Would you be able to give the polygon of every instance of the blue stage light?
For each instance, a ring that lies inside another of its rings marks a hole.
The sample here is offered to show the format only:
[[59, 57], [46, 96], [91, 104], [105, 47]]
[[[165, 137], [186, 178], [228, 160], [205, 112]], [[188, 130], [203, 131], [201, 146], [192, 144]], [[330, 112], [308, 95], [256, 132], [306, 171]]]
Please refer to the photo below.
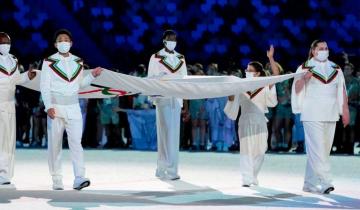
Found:
[[168, 12], [172, 12], [176, 11], [177, 7], [175, 3], [171, 2], [166, 4], [166, 9], [167, 7]]
[[247, 45], [240, 45], [239, 50], [242, 54], [246, 55], [249, 54], [250, 50], [250, 47]]

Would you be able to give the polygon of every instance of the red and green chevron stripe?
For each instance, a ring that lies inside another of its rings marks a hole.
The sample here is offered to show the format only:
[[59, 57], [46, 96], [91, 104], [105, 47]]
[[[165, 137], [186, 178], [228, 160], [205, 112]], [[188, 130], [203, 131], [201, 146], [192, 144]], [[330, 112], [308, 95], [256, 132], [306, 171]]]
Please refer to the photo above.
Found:
[[[184, 61], [182, 60], [180, 60], [179, 64], [175, 67], [174, 68], [169, 64], [167, 63], [165, 59], [167, 57], [159, 55], [159, 52], [155, 54], [155, 58], [161, 59], [160, 60], [159, 62], [163, 64], [167, 69], [173, 73], [177, 72], [181, 67], [184, 63]], [[179, 59], [184, 59], [184, 56], [182, 55], [177, 56]]]
[[16, 71], [18, 66], [18, 64], [16, 61], [16, 65], [12, 68], [10, 72], [8, 72], [4, 66], [0, 65], [0, 72], [4, 74], [9, 76], [13, 75]]
[[254, 98], [258, 93], [260, 93], [263, 88], [264, 87], [260, 88], [252, 92], [248, 91], [247, 93], [250, 97], [250, 99]]
[[336, 77], [338, 73], [338, 70], [340, 67], [336, 65], [332, 66], [333, 70], [332, 72], [326, 80], [326, 77], [313, 69], [316, 67], [312, 66], [308, 66], [308, 61], [306, 61], [302, 66], [303, 69], [310, 71], [313, 75], [313, 77], [317, 79], [323, 83], [326, 84], [328, 84], [333, 81]]
[[59, 64], [60, 60], [52, 58], [47, 58], [46, 61], [50, 62], [49, 66], [54, 72], [55, 73], [61, 78], [69, 82], [71, 82], [75, 80], [80, 73], [82, 69], [82, 63], [81, 65], [82, 60], [79, 58], [75, 60], [74, 60], [77, 64], [76, 70], [75, 71], [70, 79], [67, 77], [66, 73], [64, 73], [58, 66], [58, 62]]

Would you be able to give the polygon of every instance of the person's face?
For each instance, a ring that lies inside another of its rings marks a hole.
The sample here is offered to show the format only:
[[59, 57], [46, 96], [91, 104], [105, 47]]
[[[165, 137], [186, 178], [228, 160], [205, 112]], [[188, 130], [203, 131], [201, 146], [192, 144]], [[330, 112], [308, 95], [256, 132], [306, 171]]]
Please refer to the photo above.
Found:
[[10, 46], [11, 42], [11, 41], [9, 37], [5, 35], [0, 35], [0, 44], [9, 44]]
[[344, 75], [347, 76], [351, 76], [353, 72], [353, 70], [351, 66], [347, 65], [344, 67]]
[[251, 65], [248, 65], [246, 70], [244, 71], [246, 72], [253, 73], [254, 77], [256, 77], [260, 76], [260, 72], [257, 72], [255, 68]]
[[360, 68], [356, 73], [356, 77], [360, 79]]
[[317, 45], [312, 51], [313, 56], [315, 57], [317, 56], [319, 51], [328, 51], [328, 47], [326, 42], [321, 42], [317, 44]]
[[70, 38], [67, 34], [61, 34], [57, 36], [56, 40], [55, 47], [57, 47], [56, 44], [60, 42], [69, 42], [71, 45], [72, 47], [72, 42]]

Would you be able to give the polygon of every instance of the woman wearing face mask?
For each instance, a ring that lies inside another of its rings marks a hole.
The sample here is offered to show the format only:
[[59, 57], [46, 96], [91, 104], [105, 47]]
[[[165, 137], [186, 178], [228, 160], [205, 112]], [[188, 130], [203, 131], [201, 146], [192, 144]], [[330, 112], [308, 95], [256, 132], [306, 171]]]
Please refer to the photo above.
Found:
[[[267, 124], [267, 119], [264, 114], [268, 112], [268, 107], [273, 107], [277, 105], [276, 89], [274, 85], [270, 85], [253, 91], [234, 96], [230, 96], [224, 110], [227, 116], [231, 119], [235, 120], [239, 111], [239, 107], [241, 107], [241, 113], [239, 121], [238, 132], [240, 143], [240, 165], [242, 174], [243, 186], [245, 187], [249, 187], [253, 185], [258, 185], [258, 181], [257, 177], [264, 159], [264, 156], [267, 149], [267, 139], [268, 135]], [[262, 64], [255, 61], [249, 63], [245, 72], [246, 74], [246, 78], [265, 76]], [[275, 69], [272, 74], [277, 75], [280, 73]], [[270, 62], [274, 63], [275, 62], [271, 56]], [[269, 50], [273, 52], [273, 47]]]
[[0, 185], [5, 185], [10, 184], [14, 169], [15, 144], [16, 140], [15, 95], [16, 85], [22, 84], [34, 78], [36, 74], [32, 69], [25, 73], [20, 74], [18, 61], [15, 56], [9, 53], [11, 46], [11, 40], [8, 34], [0, 31]]
[[[182, 99], [171, 97], [167, 98], [161, 97], [163, 98], [155, 98], [154, 103], [156, 106], [157, 143], [158, 157], [156, 175], [159, 179], [176, 180], [180, 178], [178, 174], [178, 157], [179, 149], [180, 127], [180, 114], [183, 103]], [[148, 77], [168, 75], [187, 75], [187, 70], [184, 56], [175, 51], [176, 43], [176, 33], [170, 29], [164, 32], [162, 39], [165, 47], [151, 56], [148, 68]]]
[[326, 42], [321, 40], [315, 40], [311, 45], [308, 60], [297, 69], [297, 72], [307, 72], [304, 77], [295, 79], [292, 89], [292, 108], [294, 113], [300, 113], [304, 128], [305, 136], [307, 158], [307, 163], [303, 190], [307, 192], [313, 192], [327, 194], [334, 190], [334, 188], [329, 177], [330, 169], [329, 157], [334, 137], [336, 122], [341, 114], [344, 127], [349, 124], [349, 112], [345, 84], [344, 76], [339, 66], [328, 60], [329, 50]]
[[71, 157], [73, 165], [75, 178], [73, 188], [79, 190], [90, 185], [90, 180], [85, 177], [85, 169], [83, 157], [83, 149], [81, 143], [83, 125], [82, 116], [79, 103], [78, 94], [79, 89], [90, 85], [94, 78], [100, 75], [102, 70], [100, 67], [93, 69], [91, 73], [83, 77], [83, 61], [78, 57], [70, 53], [70, 49], [73, 43], [71, 34], [68, 30], [62, 29], [55, 33], [54, 40], [54, 45], [58, 52], [45, 59], [43, 63], [40, 84], [40, 88], [46, 111], [48, 116], [47, 120], [48, 146], [48, 157], [49, 169], [52, 177], [54, 190], [64, 190], [61, 171], [61, 155], [63, 135], [65, 128], [68, 135], [68, 140]]

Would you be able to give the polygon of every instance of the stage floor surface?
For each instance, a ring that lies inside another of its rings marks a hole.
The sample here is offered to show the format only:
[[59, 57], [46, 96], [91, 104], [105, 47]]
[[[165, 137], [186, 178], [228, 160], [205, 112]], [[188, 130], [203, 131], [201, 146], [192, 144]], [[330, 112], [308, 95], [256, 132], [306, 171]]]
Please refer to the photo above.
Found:
[[331, 156], [332, 174], [335, 191], [328, 195], [307, 193], [302, 191], [303, 178], [306, 161], [306, 155], [286, 154], [266, 154], [265, 161], [259, 176], [259, 186], [248, 188], [241, 187], [241, 178], [239, 164], [239, 154], [233, 153], [199, 152], [180, 152], [179, 172], [181, 179], [177, 181], [162, 181], [155, 177], [156, 160], [157, 154], [153, 152], [124, 150], [85, 150], [86, 171], [87, 177], [91, 179], [91, 186], [81, 191], [72, 191], [73, 173], [68, 149], [63, 151], [63, 170], [65, 191], [51, 191], [51, 180], [48, 170], [46, 149], [18, 149], [16, 153], [15, 173], [11, 186], [0, 186], [0, 209], [30, 209], [34, 210], [45, 209], [167, 209], [175, 210], [180, 209], [215, 209], [322, 209], [360, 209], [360, 156]]

